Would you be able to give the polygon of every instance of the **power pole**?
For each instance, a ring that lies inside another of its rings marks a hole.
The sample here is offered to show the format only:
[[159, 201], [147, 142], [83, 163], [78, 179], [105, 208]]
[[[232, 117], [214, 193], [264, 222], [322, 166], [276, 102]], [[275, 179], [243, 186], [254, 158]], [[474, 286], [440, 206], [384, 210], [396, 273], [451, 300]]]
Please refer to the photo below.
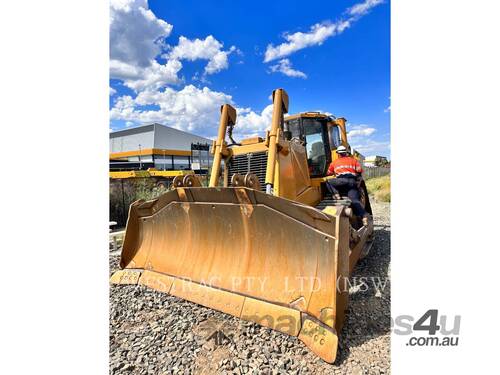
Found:
[[141, 144], [137, 145], [139, 146], [139, 158], [140, 170], [142, 170], [142, 162], [141, 155], [142, 153]]

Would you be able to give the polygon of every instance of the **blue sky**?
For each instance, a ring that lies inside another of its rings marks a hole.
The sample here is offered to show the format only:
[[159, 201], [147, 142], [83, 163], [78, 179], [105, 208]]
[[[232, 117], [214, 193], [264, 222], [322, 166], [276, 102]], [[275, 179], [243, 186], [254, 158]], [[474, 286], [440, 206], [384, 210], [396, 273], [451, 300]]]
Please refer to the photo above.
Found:
[[346, 0], [310, 2], [292, 1], [281, 3], [266, 2], [202, 1], [111, 0], [110, 54], [110, 129], [115, 130], [154, 121], [207, 137], [216, 136], [220, 104], [228, 102], [237, 108], [238, 120], [235, 130], [236, 135], [242, 137], [263, 133], [269, 124], [271, 113], [269, 94], [280, 86], [289, 93], [291, 113], [310, 110], [319, 110], [347, 118], [351, 144], [365, 155], [390, 155], [390, 5], [388, 0]]

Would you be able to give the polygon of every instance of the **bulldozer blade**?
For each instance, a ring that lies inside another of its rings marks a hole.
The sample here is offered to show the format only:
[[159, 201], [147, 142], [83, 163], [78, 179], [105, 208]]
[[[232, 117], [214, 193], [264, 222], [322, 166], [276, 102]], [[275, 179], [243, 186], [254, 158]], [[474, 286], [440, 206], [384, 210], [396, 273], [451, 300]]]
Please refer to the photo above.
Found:
[[111, 278], [111, 283], [143, 285], [297, 337], [316, 354], [329, 363], [333, 363], [336, 357], [338, 341], [337, 333], [342, 327], [348, 296], [347, 279], [350, 267], [349, 220], [344, 207], [338, 206], [327, 214], [309, 206], [244, 187], [222, 188], [193, 188], [176, 188], [151, 201], [137, 201], [131, 205], [123, 246], [119, 270]]

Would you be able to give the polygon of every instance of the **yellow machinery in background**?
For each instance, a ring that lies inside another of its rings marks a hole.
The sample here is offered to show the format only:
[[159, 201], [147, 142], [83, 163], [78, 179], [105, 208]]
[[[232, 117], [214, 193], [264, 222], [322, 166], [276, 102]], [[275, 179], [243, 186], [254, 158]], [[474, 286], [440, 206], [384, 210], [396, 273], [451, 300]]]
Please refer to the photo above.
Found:
[[[341, 144], [348, 145], [344, 119], [313, 112], [284, 117], [288, 110], [288, 96], [282, 88], [273, 92], [273, 115], [270, 129], [263, 138], [257, 137], [236, 142], [231, 137], [236, 118], [236, 110], [228, 104], [222, 106], [218, 136], [212, 147], [214, 158], [209, 187], [194, 187], [181, 183], [155, 200], [134, 202], [130, 208], [119, 270], [110, 279], [115, 284], [140, 284], [298, 337], [315, 353], [331, 364], [336, 358], [338, 339], [348, 302], [348, 278], [359, 258], [368, 251], [372, 241], [373, 225], [363, 226], [360, 218], [354, 216], [347, 200], [336, 201], [329, 197], [325, 185], [327, 178], [326, 171], [331, 160], [337, 157], [334, 149]], [[362, 203], [371, 214], [369, 199], [362, 181]], [[227, 132], [232, 143], [225, 141]]]
[[168, 171], [159, 170], [152, 168], [145, 170], [112, 171], [109, 172], [110, 179], [117, 179], [140, 178], [152, 178], [156, 181], [156, 185], [159, 187], [170, 188], [171, 186], [175, 186], [179, 185], [179, 181], [181, 182], [186, 180], [185, 186], [189, 186], [189, 181], [194, 180], [194, 171], [176, 170], [166, 170]]

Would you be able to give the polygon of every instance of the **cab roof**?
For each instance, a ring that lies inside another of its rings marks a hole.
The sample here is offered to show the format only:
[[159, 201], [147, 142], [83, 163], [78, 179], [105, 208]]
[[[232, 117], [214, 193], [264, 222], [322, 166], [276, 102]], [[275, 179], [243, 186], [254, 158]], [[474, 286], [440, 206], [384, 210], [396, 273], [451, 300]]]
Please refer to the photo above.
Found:
[[336, 118], [333, 116], [318, 112], [302, 112], [300, 113], [291, 115], [284, 117], [285, 121], [288, 120], [292, 120], [298, 118], [326, 118]]

